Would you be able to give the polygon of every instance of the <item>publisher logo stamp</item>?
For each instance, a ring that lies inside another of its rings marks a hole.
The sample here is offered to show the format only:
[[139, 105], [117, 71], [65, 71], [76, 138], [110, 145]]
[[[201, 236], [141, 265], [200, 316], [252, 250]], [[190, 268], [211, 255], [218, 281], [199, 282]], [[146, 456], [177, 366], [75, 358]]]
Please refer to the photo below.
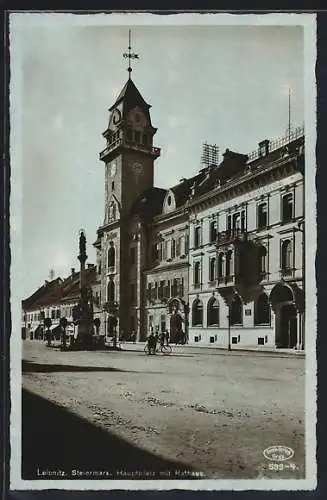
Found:
[[292, 448], [285, 446], [279, 445], [275, 445], [277, 446], [272, 446], [265, 449], [263, 452], [264, 457], [268, 460], [276, 462], [283, 462], [290, 459], [294, 456], [294, 452]]

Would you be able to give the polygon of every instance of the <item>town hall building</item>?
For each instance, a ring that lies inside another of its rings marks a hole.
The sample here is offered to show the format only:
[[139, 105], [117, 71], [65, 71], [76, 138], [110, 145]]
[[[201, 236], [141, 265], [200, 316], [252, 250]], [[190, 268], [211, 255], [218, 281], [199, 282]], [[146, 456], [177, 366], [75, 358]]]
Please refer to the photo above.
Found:
[[276, 141], [262, 140], [255, 151], [249, 155], [226, 150], [220, 163], [205, 165], [193, 178], [183, 179], [169, 190], [154, 187], [154, 163], [161, 151], [155, 144], [156, 129], [151, 121], [150, 108], [132, 80], [129, 67], [129, 78], [109, 111], [108, 126], [103, 134], [107, 147], [99, 154], [105, 170], [104, 217], [94, 244], [97, 252], [97, 270], [101, 285], [100, 295], [102, 307], [101, 330], [104, 335], [111, 336], [116, 327], [123, 336], [135, 331], [138, 340], [144, 340], [151, 329], [159, 333], [168, 330], [172, 340], [182, 340], [190, 343], [226, 345], [264, 345], [303, 349], [304, 345], [304, 293], [303, 278], [304, 254], [304, 128], [291, 129], [287, 136]]
[[[94, 244], [96, 251], [96, 265], [90, 267], [89, 285], [93, 294], [94, 313], [101, 323], [97, 333], [106, 337], [130, 338], [132, 332], [138, 341], [144, 341], [150, 332], [169, 332], [171, 341], [221, 346], [263, 346], [304, 349], [305, 342], [304, 257], [304, 128], [290, 129], [285, 136], [277, 140], [262, 139], [253, 153], [247, 154], [226, 150], [219, 161], [214, 154], [194, 177], [184, 179], [167, 189], [154, 186], [154, 163], [162, 152], [155, 142], [156, 129], [151, 119], [150, 106], [134, 84], [129, 66], [127, 81], [109, 111], [108, 124], [103, 134], [105, 143], [99, 159], [104, 165], [105, 196], [103, 217]], [[25, 324], [35, 319], [34, 330], [38, 327], [41, 307], [48, 307], [48, 315], [63, 316], [78, 299], [75, 292], [66, 292], [76, 278], [73, 272], [70, 278], [49, 283], [23, 302]]]

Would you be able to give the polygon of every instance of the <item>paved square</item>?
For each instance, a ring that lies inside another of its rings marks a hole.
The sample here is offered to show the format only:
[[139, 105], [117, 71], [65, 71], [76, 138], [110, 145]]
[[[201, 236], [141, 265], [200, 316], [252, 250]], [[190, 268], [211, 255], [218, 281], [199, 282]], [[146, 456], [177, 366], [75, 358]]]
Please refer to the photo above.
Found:
[[[47, 348], [44, 343], [36, 341], [24, 341], [23, 387], [31, 392], [55, 403], [102, 429], [111, 432], [138, 447], [165, 459], [177, 461], [204, 473], [207, 478], [305, 478], [304, 408], [305, 361], [303, 357], [270, 353], [213, 350], [190, 348], [186, 346], [173, 346], [173, 353], [169, 356], [145, 356], [143, 347], [125, 346], [129, 350], [122, 352], [61, 352], [54, 348]], [[273, 470], [274, 466], [263, 455], [264, 449], [276, 445], [282, 445], [294, 449], [294, 456], [281, 471]]]

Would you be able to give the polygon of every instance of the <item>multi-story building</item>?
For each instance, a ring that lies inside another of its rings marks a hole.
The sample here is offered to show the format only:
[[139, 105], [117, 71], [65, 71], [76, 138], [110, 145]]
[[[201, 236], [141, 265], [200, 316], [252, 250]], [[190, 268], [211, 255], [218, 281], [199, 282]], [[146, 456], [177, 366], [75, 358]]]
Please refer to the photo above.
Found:
[[[80, 273], [75, 271], [72, 267], [70, 276], [64, 279], [59, 277], [53, 280], [48, 281], [29, 297], [22, 301], [22, 337], [33, 339], [44, 339], [44, 319], [49, 318], [53, 321], [50, 330], [60, 337], [60, 319], [65, 317], [68, 322], [67, 333], [75, 334], [76, 327], [74, 324], [74, 309], [78, 305], [80, 298]], [[96, 266], [89, 264], [84, 272], [86, 285], [92, 290], [92, 302], [94, 314], [94, 318], [100, 317], [100, 308], [99, 285], [97, 278]]]
[[189, 204], [191, 244], [190, 255], [190, 285], [189, 294], [191, 315], [190, 340], [195, 342], [251, 345], [262, 344], [301, 348], [304, 343], [304, 326], [303, 253], [304, 238], [303, 227], [304, 192], [302, 167], [303, 163], [303, 131], [298, 130], [285, 147], [285, 140], [271, 145], [266, 141], [260, 144], [256, 158], [239, 155], [227, 150], [221, 164], [208, 172], [208, 182], [212, 187], [208, 190], [200, 187], [194, 199]]
[[99, 156], [105, 165], [105, 196], [103, 224], [97, 229], [98, 236], [94, 245], [97, 251], [97, 269], [101, 284], [101, 332], [111, 336], [117, 317], [120, 333], [136, 331], [138, 339], [143, 340], [151, 328], [157, 331], [169, 330], [174, 339], [183, 332], [189, 342], [223, 345], [230, 343], [246, 345], [261, 344], [301, 348], [304, 344], [304, 298], [303, 275], [304, 251], [304, 216], [303, 187], [304, 165], [304, 130], [298, 128], [280, 141], [261, 141], [255, 153], [246, 155], [226, 150], [219, 165], [208, 165], [191, 179], [182, 179], [178, 185], [166, 190], [153, 187], [154, 162], [161, 150], [152, 144], [156, 131], [151, 122], [150, 109], [128, 74], [129, 79], [110, 110], [109, 123], [103, 135], [108, 143]]

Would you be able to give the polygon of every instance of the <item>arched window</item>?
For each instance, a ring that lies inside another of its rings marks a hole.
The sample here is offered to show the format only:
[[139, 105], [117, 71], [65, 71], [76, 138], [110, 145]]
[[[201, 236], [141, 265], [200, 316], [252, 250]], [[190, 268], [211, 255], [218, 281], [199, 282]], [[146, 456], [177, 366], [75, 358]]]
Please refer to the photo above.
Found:
[[200, 280], [200, 261], [196, 261], [194, 264], [194, 286], [199, 286], [201, 281]]
[[242, 302], [239, 296], [237, 294], [233, 299], [231, 303], [230, 310], [230, 324], [233, 325], [242, 324]]
[[216, 265], [216, 260], [214, 257], [210, 259], [209, 264], [209, 281], [211, 282], [215, 280], [216, 276], [215, 277], [216, 273], [215, 271]]
[[114, 302], [115, 298], [115, 287], [114, 282], [110, 280], [108, 283], [107, 290], [107, 301], [110, 302]]
[[192, 310], [192, 326], [202, 326], [203, 324], [203, 304], [201, 300], [197, 299], [193, 301]]
[[270, 308], [269, 301], [267, 295], [263, 292], [258, 298], [255, 304], [254, 311], [254, 324], [257, 325], [266, 324], [270, 324]]
[[226, 277], [230, 277], [232, 273], [231, 264], [232, 266], [232, 252], [231, 250], [226, 253]]
[[207, 314], [207, 325], [210, 326], [219, 326], [219, 303], [217, 299], [213, 297], [208, 301]]
[[285, 240], [282, 242], [281, 255], [281, 267], [282, 271], [287, 272], [291, 271], [292, 265], [292, 244], [290, 240]]
[[219, 278], [223, 277], [224, 271], [223, 266], [224, 268], [224, 255], [221, 251], [218, 256], [218, 278]]
[[113, 242], [111, 242], [110, 245], [108, 252], [108, 268], [114, 267], [115, 265], [115, 250]]

